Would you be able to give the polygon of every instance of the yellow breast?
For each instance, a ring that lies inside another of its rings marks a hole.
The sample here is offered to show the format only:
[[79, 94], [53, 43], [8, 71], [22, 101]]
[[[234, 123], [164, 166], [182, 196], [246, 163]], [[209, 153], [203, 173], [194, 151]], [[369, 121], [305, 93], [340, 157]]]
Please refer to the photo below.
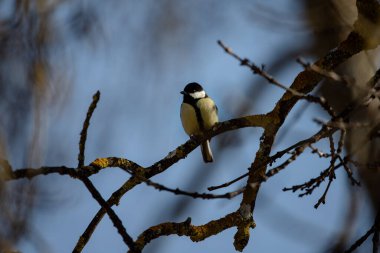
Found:
[[[189, 135], [199, 134], [202, 128], [205, 130], [209, 130], [214, 124], [218, 122], [217, 110], [213, 100], [207, 97], [208, 98], [199, 99], [196, 104], [197, 107], [200, 111], [201, 120], [197, 119], [196, 112], [192, 105], [186, 103], [182, 103], [181, 108], [181, 119], [184, 130]], [[200, 122], [202, 123], [202, 127], [200, 127]]]
[[203, 122], [203, 126], [205, 130], [208, 130], [214, 126], [218, 121], [218, 119], [217, 110], [214, 101], [208, 97], [198, 100], [197, 105], [197, 106], [200, 110]]
[[200, 132], [200, 128], [197, 120], [196, 113], [194, 109], [191, 105], [186, 103], [182, 103], [180, 112], [181, 114], [181, 119], [183, 127], [185, 131], [188, 135], [192, 135], [197, 134]]

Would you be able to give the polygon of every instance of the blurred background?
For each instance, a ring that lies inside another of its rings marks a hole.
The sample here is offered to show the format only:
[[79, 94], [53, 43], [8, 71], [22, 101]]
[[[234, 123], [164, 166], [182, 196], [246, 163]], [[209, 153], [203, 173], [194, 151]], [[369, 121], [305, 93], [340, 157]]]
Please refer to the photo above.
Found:
[[[188, 82], [200, 82], [219, 107], [220, 121], [249, 114], [267, 113], [284, 92], [251, 73], [223, 51], [216, 42], [219, 38], [242, 57], [247, 57], [266, 70], [287, 87], [303, 68], [295, 60], [300, 56], [311, 63], [336, 46], [348, 34], [357, 15], [354, 0], [321, 0], [227, 1], [223, 0], [163, 1], [18, 0], [1, 0], [0, 8], [0, 159], [6, 159], [15, 168], [65, 165], [74, 168], [77, 164], [79, 134], [93, 94], [100, 89], [101, 99], [91, 121], [86, 149], [86, 165], [98, 157], [114, 156], [127, 158], [143, 166], [150, 166], [188, 139], [181, 126], [179, 110], [182, 99], [179, 93]], [[262, 185], [254, 214], [256, 224], [245, 252], [340, 252], [348, 247], [372, 225], [375, 209], [380, 198], [378, 169], [356, 171], [363, 186], [352, 188], [344, 171], [339, 170], [328, 194], [327, 203], [316, 210], [313, 206], [324, 191], [325, 184], [312, 195], [302, 198], [291, 192], [283, 192], [282, 188], [305, 182], [329, 166], [329, 160], [319, 158], [309, 150], [284, 171]], [[79, 180], [57, 175], [48, 175], [29, 180], [21, 180], [0, 184], [0, 251], [41, 252], [71, 252], [80, 236], [100, 207]], [[206, 192], [209, 186], [220, 184], [245, 173], [253, 160], [258, 147], [261, 130], [252, 128], [219, 135], [212, 142], [215, 163], [204, 165], [198, 149], [163, 173], [151, 179], [169, 187], [191, 191]], [[115, 210], [133, 238], [152, 225], [168, 221], [184, 221], [188, 216], [197, 225], [216, 219], [238, 208], [242, 196], [229, 200], [197, 200], [156, 190], [141, 184], [125, 195]], [[316, 93], [323, 94], [338, 111], [361, 93], [355, 87], [365, 84], [379, 67], [378, 50], [373, 50], [356, 56], [339, 68], [338, 73], [349, 77], [356, 85], [350, 86], [326, 80]], [[318, 106], [301, 102], [294, 108], [277, 137], [273, 153], [315, 133], [320, 128], [312, 119], [329, 120]], [[185, 237], [171, 236], [155, 240], [145, 248], [149, 252], [233, 252], [234, 227], [197, 244]], [[83, 252], [123, 252], [127, 249], [107, 215], [100, 223]], [[105, 170], [90, 178], [106, 200], [129, 176], [117, 168]], [[363, 162], [378, 160], [378, 143], [372, 143], [356, 158]], [[347, 150], [351, 150], [362, 134], [348, 133]], [[218, 192], [232, 191], [244, 185], [244, 180]], [[379, 110], [367, 110], [360, 118], [372, 118]], [[369, 252], [371, 241], [364, 244], [358, 252]], [[329, 152], [328, 142], [322, 142], [315, 146]]]

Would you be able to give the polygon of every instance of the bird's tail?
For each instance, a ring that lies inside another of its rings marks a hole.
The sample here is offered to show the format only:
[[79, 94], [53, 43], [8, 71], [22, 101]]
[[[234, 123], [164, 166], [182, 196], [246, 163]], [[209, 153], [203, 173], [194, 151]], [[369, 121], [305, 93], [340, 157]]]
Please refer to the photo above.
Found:
[[201, 144], [201, 150], [204, 162], [207, 163], [213, 162], [213, 155], [211, 149], [209, 140], [206, 141]]

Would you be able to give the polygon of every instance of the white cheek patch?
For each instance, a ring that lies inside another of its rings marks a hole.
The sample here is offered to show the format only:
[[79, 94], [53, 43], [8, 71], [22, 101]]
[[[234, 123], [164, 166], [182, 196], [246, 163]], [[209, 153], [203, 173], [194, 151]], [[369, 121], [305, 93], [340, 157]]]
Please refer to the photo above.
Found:
[[206, 94], [204, 90], [200, 91], [199, 91], [192, 93], [188, 94], [195, 99], [198, 99], [206, 97]]

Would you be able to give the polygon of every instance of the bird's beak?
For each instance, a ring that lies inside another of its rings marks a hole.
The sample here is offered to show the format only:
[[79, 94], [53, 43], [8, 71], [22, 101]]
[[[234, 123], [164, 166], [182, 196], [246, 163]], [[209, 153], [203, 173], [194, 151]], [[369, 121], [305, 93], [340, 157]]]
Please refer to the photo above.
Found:
[[182, 95], [188, 94], [184, 91], [181, 91], [180, 94], [184, 94]]

